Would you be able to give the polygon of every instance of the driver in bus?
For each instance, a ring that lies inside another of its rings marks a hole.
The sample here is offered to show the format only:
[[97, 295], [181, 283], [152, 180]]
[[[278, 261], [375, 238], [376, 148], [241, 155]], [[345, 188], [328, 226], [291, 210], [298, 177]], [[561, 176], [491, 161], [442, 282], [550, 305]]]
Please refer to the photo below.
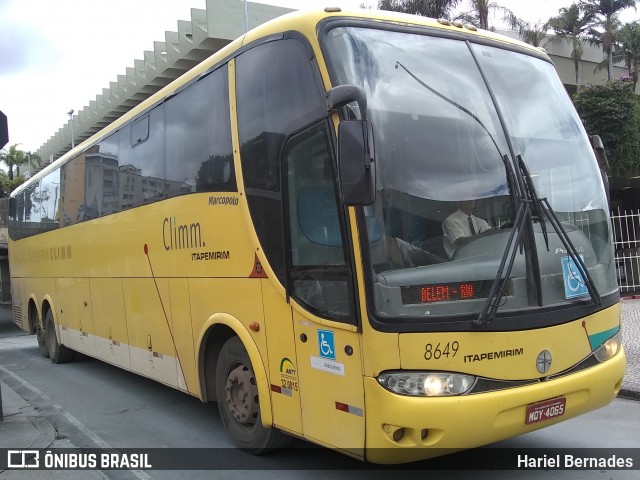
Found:
[[447, 256], [451, 259], [461, 240], [481, 233], [490, 230], [492, 227], [483, 219], [472, 214], [475, 204], [475, 200], [471, 199], [458, 202], [456, 210], [445, 219], [442, 226], [444, 235], [443, 242], [444, 249]]

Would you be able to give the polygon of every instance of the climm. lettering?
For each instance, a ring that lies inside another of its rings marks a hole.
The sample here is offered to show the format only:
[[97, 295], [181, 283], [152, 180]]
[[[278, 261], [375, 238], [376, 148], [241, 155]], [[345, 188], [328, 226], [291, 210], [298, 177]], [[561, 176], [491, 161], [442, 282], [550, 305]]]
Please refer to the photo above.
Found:
[[178, 225], [176, 221], [176, 217], [171, 218], [164, 218], [163, 222], [162, 233], [164, 247], [167, 251], [172, 250], [196, 248], [206, 246], [202, 240], [200, 223], [195, 223]]

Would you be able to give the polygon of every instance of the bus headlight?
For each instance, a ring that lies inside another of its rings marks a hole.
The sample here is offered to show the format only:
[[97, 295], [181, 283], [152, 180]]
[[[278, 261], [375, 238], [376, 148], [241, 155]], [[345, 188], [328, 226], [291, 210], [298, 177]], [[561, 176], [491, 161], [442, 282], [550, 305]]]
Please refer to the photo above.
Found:
[[609, 339], [594, 352], [595, 357], [599, 362], [603, 362], [616, 355], [620, 350], [622, 343], [622, 332], [618, 331], [614, 336]]
[[472, 388], [475, 382], [475, 377], [473, 376], [455, 373], [439, 372], [415, 372], [394, 371], [382, 373], [377, 377], [378, 382], [385, 388], [397, 394], [415, 396], [427, 396], [431, 397], [440, 396], [448, 396], [464, 394]]

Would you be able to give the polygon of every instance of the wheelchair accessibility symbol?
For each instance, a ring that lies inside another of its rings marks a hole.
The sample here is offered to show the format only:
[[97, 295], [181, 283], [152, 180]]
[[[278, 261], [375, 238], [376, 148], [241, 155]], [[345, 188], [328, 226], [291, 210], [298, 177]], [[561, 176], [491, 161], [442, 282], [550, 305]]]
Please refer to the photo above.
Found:
[[[571, 257], [561, 257], [565, 294], [565, 298], [568, 299], [586, 295], [588, 295], [588, 289], [581, 273], [579, 269]], [[581, 258], [584, 262], [584, 258], [581, 254]]]
[[335, 360], [335, 353], [334, 332], [330, 331], [322, 330], [318, 330], [318, 337], [319, 353], [320, 357], [328, 359]]

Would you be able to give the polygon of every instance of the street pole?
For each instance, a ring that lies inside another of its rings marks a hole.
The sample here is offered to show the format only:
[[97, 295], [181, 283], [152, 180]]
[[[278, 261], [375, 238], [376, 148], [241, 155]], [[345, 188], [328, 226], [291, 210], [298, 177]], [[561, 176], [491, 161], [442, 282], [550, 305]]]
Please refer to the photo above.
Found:
[[67, 113], [69, 116], [70, 121], [71, 139], [71, 148], [73, 149], [75, 147], [74, 142], [73, 121], [72, 118], [74, 111], [74, 109], [72, 109]]
[[248, 11], [247, 0], [244, 0], [244, 6], [245, 24], [245, 32], [248, 32], [249, 28], [248, 21]]

